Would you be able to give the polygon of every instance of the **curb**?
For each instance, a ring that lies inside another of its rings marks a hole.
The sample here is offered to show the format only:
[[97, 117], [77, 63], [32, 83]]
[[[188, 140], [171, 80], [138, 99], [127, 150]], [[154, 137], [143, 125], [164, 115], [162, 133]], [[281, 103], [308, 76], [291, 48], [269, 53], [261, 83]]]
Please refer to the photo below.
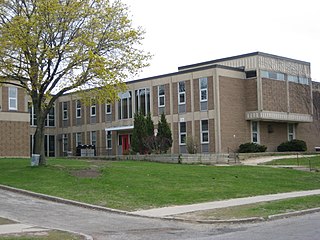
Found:
[[303, 215], [313, 213], [320, 212], [320, 207], [316, 208], [315, 208], [303, 210], [291, 212], [288, 213], [278, 214], [268, 216], [266, 220], [274, 220], [286, 218], [290, 217]]

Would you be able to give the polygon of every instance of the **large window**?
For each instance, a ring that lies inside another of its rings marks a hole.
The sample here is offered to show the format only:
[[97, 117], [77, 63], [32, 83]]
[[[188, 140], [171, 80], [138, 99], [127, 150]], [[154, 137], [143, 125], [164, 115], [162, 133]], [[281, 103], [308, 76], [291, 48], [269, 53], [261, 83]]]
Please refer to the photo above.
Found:
[[142, 88], [144, 89], [135, 90], [135, 95], [136, 101], [135, 106], [136, 112], [140, 112], [141, 114], [146, 115], [149, 113], [150, 113], [150, 89], [148, 88]]
[[112, 149], [112, 132], [111, 131], [107, 131], [106, 142], [106, 148], [108, 149]]
[[186, 131], [186, 122], [180, 122], [179, 129], [179, 141], [180, 145], [185, 145], [186, 143], [187, 132]]
[[206, 78], [200, 78], [199, 80], [200, 96], [200, 102], [206, 102], [208, 99], [208, 79]]
[[49, 111], [49, 112], [46, 117], [45, 122], [45, 126], [50, 127], [54, 127], [55, 125], [55, 110], [54, 105]]
[[[132, 93], [131, 91], [127, 91], [127, 92], [119, 94], [119, 98], [120, 98], [118, 102], [118, 119], [125, 119], [132, 118]], [[111, 112], [111, 107], [110, 110]]]
[[66, 120], [68, 119], [68, 106], [67, 102], [62, 102], [62, 110], [63, 118], [61, 119]]
[[8, 90], [9, 93], [8, 94], [9, 100], [8, 98], [9, 107], [8, 105], [9, 110], [18, 110], [18, 89], [15, 87], [9, 87]]
[[55, 155], [55, 136], [53, 135], [45, 135], [44, 145], [45, 147], [45, 156], [50, 157], [54, 157]]
[[291, 141], [295, 139], [295, 124], [291, 123], [289, 123], [288, 126], [288, 141]]
[[83, 133], [80, 132], [76, 133], [76, 147], [82, 144], [82, 134]]
[[68, 135], [67, 134], [63, 134], [62, 141], [62, 145], [63, 149], [62, 149], [64, 154], [66, 155], [69, 147], [68, 144]]
[[81, 101], [80, 100], [76, 100], [76, 118], [81, 118]]
[[179, 82], [178, 85], [178, 104], [185, 104], [186, 102], [186, 97], [185, 86], [185, 82], [183, 81], [181, 82]]
[[92, 145], [96, 146], [97, 142], [97, 132], [95, 131], [91, 131], [90, 134], [90, 139], [91, 145]]
[[305, 85], [309, 85], [309, 79], [306, 77], [298, 76], [288, 75], [287, 77], [289, 82], [293, 82], [298, 83]]
[[252, 134], [251, 141], [254, 143], [260, 143], [259, 128], [259, 122], [253, 121], [251, 123], [251, 136]]
[[279, 73], [270, 71], [261, 70], [261, 77], [263, 78], [267, 78], [277, 80], [285, 80], [284, 75], [283, 73]]
[[164, 85], [160, 85], [159, 87], [158, 85], [158, 107], [165, 107], [165, 87]]
[[30, 101], [28, 104], [28, 108], [30, 116], [30, 125], [32, 126], [36, 126], [37, 124], [37, 120], [33, 105]]
[[205, 144], [208, 143], [209, 143], [209, 131], [208, 120], [201, 120], [201, 143]]

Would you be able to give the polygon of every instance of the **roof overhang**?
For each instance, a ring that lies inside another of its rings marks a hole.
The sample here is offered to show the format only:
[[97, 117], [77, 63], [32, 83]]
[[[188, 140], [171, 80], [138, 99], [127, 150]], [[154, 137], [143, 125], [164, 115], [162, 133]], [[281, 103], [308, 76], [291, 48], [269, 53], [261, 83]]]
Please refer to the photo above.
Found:
[[283, 112], [263, 111], [250, 111], [245, 113], [245, 119], [247, 120], [262, 121], [271, 121], [284, 122], [309, 123], [313, 122], [313, 120], [312, 115], [308, 114], [302, 114]]

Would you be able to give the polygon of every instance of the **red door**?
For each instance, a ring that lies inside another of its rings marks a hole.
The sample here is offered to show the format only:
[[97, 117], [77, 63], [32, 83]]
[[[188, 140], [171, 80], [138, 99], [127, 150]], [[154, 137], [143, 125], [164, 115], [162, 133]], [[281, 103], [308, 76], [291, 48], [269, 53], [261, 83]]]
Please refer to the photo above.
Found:
[[122, 135], [122, 154], [128, 154], [130, 145], [129, 144], [129, 136], [127, 135]]

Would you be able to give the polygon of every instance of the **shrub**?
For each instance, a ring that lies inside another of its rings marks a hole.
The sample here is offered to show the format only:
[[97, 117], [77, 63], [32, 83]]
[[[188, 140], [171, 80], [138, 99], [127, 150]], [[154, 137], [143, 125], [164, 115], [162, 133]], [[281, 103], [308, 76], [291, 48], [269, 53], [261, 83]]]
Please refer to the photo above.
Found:
[[282, 152], [299, 151], [305, 151], [307, 150], [307, 146], [305, 141], [296, 139], [293, 140], [281, 143], [277, 148], [278, 152]]
[[238, 152], [241, 153], [252, 153], [261, 152], [265, 152], [267, 148], [266, 146], [255, 143], [249, 142], [250, 143], [245, 143], [240, 145], [239, 148]]

